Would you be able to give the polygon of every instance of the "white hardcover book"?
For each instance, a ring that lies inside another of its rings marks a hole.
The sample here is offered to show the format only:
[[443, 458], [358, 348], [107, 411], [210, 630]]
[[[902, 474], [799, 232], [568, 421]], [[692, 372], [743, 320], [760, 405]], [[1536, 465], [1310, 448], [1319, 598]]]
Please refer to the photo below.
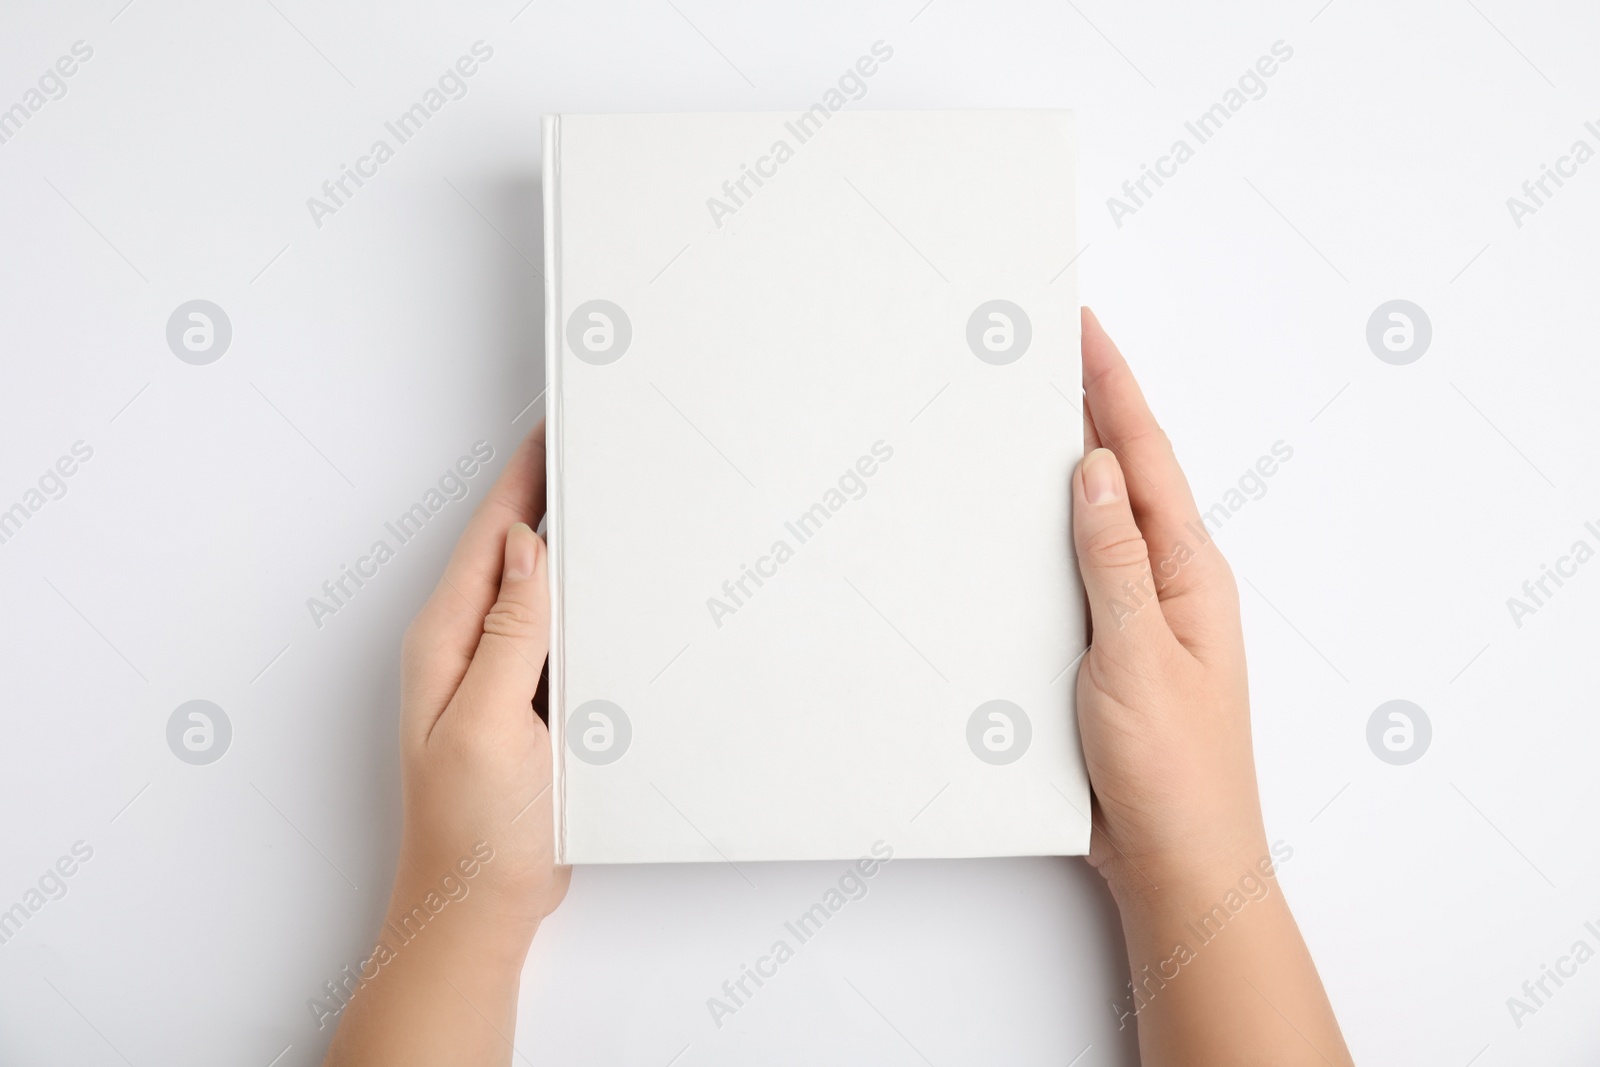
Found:
[[1070, 536], [1070, 476], [1082, 453], [1079, 308], [1072, 262], [1076, 255], [1073, 115], [1063, 111], [853, 112], [818, 106], [803, 114], [547, 115], [543, 131], [552, 637], [549, 670], [557, 854], [561, 863], [854, 859], [881, 842], [898, 858], [1083, 854], [1088, 849], [1090, 800], [1072, 697], [1087, 619]]

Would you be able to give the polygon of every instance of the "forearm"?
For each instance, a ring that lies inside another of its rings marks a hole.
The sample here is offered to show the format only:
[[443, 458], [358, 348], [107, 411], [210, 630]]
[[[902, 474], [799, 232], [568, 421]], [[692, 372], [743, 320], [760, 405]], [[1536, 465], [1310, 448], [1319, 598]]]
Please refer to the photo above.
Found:
[[1239, 1067], [1243, 1065], [1342, 1067], [1352, 1062], [1313, 963], [1272, 869], [1272, 855], [1262, 840], [1258, 848], [1190, 869], [1153, 873], [1157, 889], [1142, 879], [1115, 890], [1122, 917], [1133, 983], [1116, 1010], [1124, 1026], [1137, 1023], [1143, 1067]]
[[429, 916], [424, 903], [431, 888], [425, 885], [412, 892], [396, 887], [373, 957], [359, 970], [362, 983], [348, 1003], [323, 1067], [433, 1067], [445, 1063], [481, 1067], [502, 1067], [511, 1063], [521, 969], [528, 948], [525, 940], [503, 931], [499, 935], [462, 900], [419, 922], [419, 914]]
[[[502, 1067], [512, 1063], [520, 976], [534, 933], [566, 893], [571, 870], [554, 864], [550, 737], [532, 706], [548, 648], [549, 596], [546, 546], [533, 530], [544, 513], [545, 456], [541, 423], [511, 458], [471, 520], [434, 592], [408, 628], [403, 646], [400, 735], [405, 818], [394, 892], [372, 952], [329, 987], [330, 1001], [312, 1008], [324, 1020], [343, 1015], [325, 1060], [326, 1067]], [[458, 468], [493, 458], [475, 446]]]

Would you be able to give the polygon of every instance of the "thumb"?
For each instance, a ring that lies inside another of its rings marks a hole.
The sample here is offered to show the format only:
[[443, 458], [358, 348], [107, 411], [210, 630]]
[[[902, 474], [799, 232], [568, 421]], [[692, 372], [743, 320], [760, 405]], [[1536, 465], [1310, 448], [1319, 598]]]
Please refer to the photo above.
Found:
[[526, 523], [517, 522], [507, 530], [499, 595], [484, 621], [476, 652], [459, 688], [467, 706], [480, 715], [532, 717], [531, 704], [548, 651], [550, 627], [547, 552], [545, 544]]
[[1073, 478], [1074, 503], [1073, 516], [1074, 540], [1091, 613], [1094, 644], [1111, 653], [1120, 649], [1132, 652], [1158, 635], [1171, 636], [1159, 604], [1149, 561], [1147, 544], [1134, 518], [1129, 501], [1125, 479], [1116, 456], [1107, 448], [1096, 448], [1084, 458]]

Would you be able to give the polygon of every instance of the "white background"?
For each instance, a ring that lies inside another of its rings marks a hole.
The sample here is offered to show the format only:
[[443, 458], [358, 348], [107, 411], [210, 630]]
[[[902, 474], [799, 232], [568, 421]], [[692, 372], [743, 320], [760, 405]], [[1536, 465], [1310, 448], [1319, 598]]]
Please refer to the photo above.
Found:
[[[1, 550], [0, 908], [9, 907], [78, 839], [95, 855], [0, 953], [0, 1063], [313, 1065], [327, 1045], [305, 1002], [371, 946], [397, 841], [396, 677], [399, 638], [483, 487], [448, 509], [320, 630], [304, 604], [480, 438], [503, 459], [540, 412], [541, 310], [537, 118], [543, 111], [804, 109], [879, 38], [896, 50], [856, 107], [1074, 107], [1082, 120], [1080, 288], [1133, 360], [1206, 508], [1280, 439], [1295, 453], [1220, 536], [1241, 579], [1268, 833], [1295, 849], [1281, 873], [1359, 1063], [1591, 1064], [1600, 1053], [1600, 962], [1589, 962], [1518, 1029], [1505, 1002], [1600, 922], [1595, 642], [1600, 563], [1590, 563], [1518, 629], [1505, 604], [1600, 519], [1593, 441], [1595, 262], [1600, 163], [1591, 163], [1517, 228], [1505, 201], [1600, 118], [1593, 10], [1500, 0], [1207, 5], [921, 1], [774, 6], [683, 0], [351, 4], [103, 0], [6, 5], [0, 37], [0, 107], [10, 106], [78, 39], [95, 54], [0, 152], [0, 508], [14, 503], [79, 439], [95, 455]], [[523, 985], [519, 1063], [1128, 1064], [1133, 1050], [1110, 1008], [1127, 979], [1113, 907], [1080, 860], [893, 864], [720, 1031], [704, 1003], [835, 881], [838, 864], [759, 866], [753, 888], [726, 866], [584, 870], [537, 940]], [[317, 228], [305, 203], [480, 38], [495, 56], [347, 205]], [[1104, 204], [1281, 39], [1294, 58], [1121, 228]], [[221, 704], [235, 726], [231, 750], [206, 768], [179, 762], [164, 741], [172, 709], [195, 697]], [[1364, 341], [1368, 315], [1393, 297], [1417, 302], [1433, 321], [1432, 347], [1409, 367], [1380, 363]], [[1381, 763], [1365, 742], [1372, 709], [1395, 697], [1416, 701], [1433, 722], [1432, 747], [1408, 767]], [[195, 297], [224, 307], [235, 337], [218, 363], [190, 367], [166, 348], [167, 316]]]

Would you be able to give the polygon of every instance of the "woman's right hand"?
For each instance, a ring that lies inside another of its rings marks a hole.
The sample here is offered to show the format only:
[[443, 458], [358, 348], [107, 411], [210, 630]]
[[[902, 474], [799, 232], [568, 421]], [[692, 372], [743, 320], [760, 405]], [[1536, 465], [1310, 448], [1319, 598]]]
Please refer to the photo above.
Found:
[[1171, 444], [1153, 416], [1127, 364], [1092, 313], [1082, 314], [1086, 456], [1074, 480], [1074, 535], [1091, 614], [1093, 640], [1078, 677], [1077, 706], [1084, 751], [1099, 810], [1090, 860], [1119, 894], [1206, 871], [1230, 872], [1267, 854], [1252, 753], [1247, 678], [1237, 590], [1231, 570], [1204, 526]]
[[1143, 1067], [1232, 1067], [1244, 1063], [1341, 1067], [1352, 1063], [1324, 989], [1275, 877], [1274, 860], [1293, 854], [1268, 850], [1255, 776], [1245, 660], [1237, 590], [1231, 571], [1204, 527], [1183, 472], [1122, 357], [1092, 313], [1084, 309], [1082, 343], [1088, 453], [1073, 479], [1075, 543], [1090, 607], [1093, 640], [1078, 677], [1078, 722], [1097, 809], [1089, 860], [1106, 878], [1122, 914], [1132, 981], [1117, 1010], [1122, 1024], [1137, 1020]]

